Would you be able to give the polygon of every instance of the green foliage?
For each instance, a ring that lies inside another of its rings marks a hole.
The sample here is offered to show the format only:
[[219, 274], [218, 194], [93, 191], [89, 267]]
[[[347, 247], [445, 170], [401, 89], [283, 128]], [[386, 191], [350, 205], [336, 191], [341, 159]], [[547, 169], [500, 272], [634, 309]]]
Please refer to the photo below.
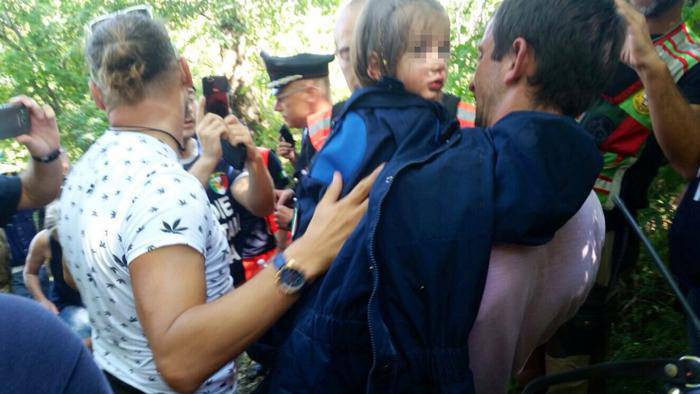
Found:
[[[302, 0], [294, 1], [264, 0], [240, 0], [225, 2], [206, 0], [176, 1], [155, 0], [149, 2], [158, 18], [164, 20], [178, 49], [189, 62], [197, 85], [200, 78], [207, 75], [228, 75], [234, 94], [234, 111], [254, 129], [258, 143], [274, 146], [281, 121], [273, 109], [273, 99], [266, 88], [267, 76], [258, 54], [264, 48], [272, 53], [287, 55], [299, 52], [333, 53], [334, 49], [332, 34], [335, 14], [341, 0]], [[11, 0], [0, 3], [0, 103], [13, 96], [25, 94], [51, 106], [57, 111], [63, 144], [72, 160], [77, 159], [106, 128], [105, 116], [93, 104], [87, 88], [88, 72], [84, 59], [84, 26], [95, 17], [143, 2], [136, 0], [31, 0], [25, 1]], [[468, 86], [475, 65], [476, 55], [475, 44], [480, 37], [485, 23], [495, 7], [496, 0], [470, 0], [466, 3], [454, 0], [444, 0], [453, 22], [453, 51], [448, 90], [463, 97], [469, 97]], [[17, 144], [10, 141], [0, 141], [4, 162], [22, 164], [26, 154]], [[350, 95], [339, 68], [331, 64], [331, 78], [334, 99], [339, 100]]]

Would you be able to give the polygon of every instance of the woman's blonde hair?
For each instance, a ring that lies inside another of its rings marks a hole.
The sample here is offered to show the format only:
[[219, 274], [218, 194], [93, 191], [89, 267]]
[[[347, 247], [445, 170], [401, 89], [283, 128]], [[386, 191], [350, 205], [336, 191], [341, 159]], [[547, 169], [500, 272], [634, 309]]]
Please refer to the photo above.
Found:
[[162, 84], [177, 76], [178, 59], [166, 29], [162, 23], [140, 14], [126, 14], [113, 17], [97, 26], [87, 39], [86, 48], [86, 56], [92, 79], [102, 93], [106, 107], [113, 107], [124, 104], [131, 105], [138, 103], [146, 96], [148, 89]]

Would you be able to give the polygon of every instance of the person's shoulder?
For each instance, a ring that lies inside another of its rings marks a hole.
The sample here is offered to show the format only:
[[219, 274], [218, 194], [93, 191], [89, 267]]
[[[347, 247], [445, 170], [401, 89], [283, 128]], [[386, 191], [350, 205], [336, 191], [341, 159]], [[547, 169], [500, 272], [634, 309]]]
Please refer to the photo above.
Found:
[[59, 319], [35, 302], [20, 297], [9, 295], [0, 295], [0, 316], [9, 316], [0, 326], [0, 349], [4, 358], [13, 362], [6, 368], [0, 368], [0, 378], [3, 378], [3, 388], [6, 392], [21, 393], [54, 392], [77, 393], [81, 392], [102, 393], [110, 392], [107, 382], [80, 339]]
[[32, 241], [34, 245], [35, 248], [48, 248], [51, 233], [48, 229], [44, 229], [40, 231], [34, 236], [34, 237]]
[[199, 181], [180, 166], [173, 162], [165, 162], [169, 166], [162, 166], [155, 163], [144, 170], [143, 174], [134, 181], [140, 186], [132, 190], [132, 204], [129, 212], [143, 220], [133, 220], [134, 223], [158, 217], [161, 213], [171, 211], [179, 211], [186, 207], [188, 211], [193, 212], [207, 211], [209, 207], [209, 200], [206, 192]]
[[0, 294], [0, 315], [13, 317], [5, 322], [8, 323], [0, 325], [0, 338], [11, 339], [13, 343], [7, 350], [22, 348], [43, 348], [47, 343], [56, 341], [67, 351], [62, 353], [79, 352], [81, 344], [79, 339], [73, 335], [59, 319], [43, 308], [36, 302], [17, 296]]

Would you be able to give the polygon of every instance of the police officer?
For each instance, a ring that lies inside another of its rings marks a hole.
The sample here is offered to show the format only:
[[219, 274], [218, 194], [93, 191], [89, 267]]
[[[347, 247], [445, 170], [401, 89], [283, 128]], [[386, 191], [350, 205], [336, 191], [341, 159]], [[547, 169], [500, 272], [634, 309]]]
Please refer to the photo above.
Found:
[[332, 110], [328, 65], [334, 59], [334, 55], [320, 55], [304, 53], [288, 57], [278, 57], [262, 52], [261, 54], [271, 81], [267, 86], [273, 90], [276, 97], [275, 111], [280, 112], [289, 127], [303, 129], [301, 148], [301, 152], [296, 152], [295, 147], [292, 143], [285, 141], [280, 142], [277, 154], [290, 160], [294, 165], [297, 176], [306, 170], [316, 152], [322, 147], [331, 130], [330, 120]]

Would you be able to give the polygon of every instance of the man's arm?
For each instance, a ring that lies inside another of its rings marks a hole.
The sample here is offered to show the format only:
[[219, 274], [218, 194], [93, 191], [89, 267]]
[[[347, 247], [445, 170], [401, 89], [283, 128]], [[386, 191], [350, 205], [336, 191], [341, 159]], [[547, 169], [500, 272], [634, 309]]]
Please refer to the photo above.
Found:
[[616, 0], [620, 13], [624, 16], [628, 23], [625, 42], [621, 56], [621, 60], [635, 70], [644, 86], [647, 95], [654, 133], [660, 146], [673, 168], [686, 178], [691, 179], [695, 177], [700, 160], [700, 106], [689, 104], [682, 95], [664, 63], [658, 55], [651, 40], [648, 28], [644, 17], [623, 0]]
[[23, 274], [24, 281], [26, 286], [33, 298], [37, 301], [45, 308], [53, 313], [58, 314], [58, 308], [46, 296], [42, 291], [39, 276], [38, 276], [40, 267], [50, 258], [49, 238], [50, 234], [47, 230], [43, 230], [36, 235], [32, 240], [30, 244]]
[[270, 214], [274, 211], [274, 191], [272, 187], [272, 181], [268, 172], [259, 154], [246, 162], [246, 168], [249, 175], [239, 177], [231, 186], [231, 192], [235, 199], [248, 210], [255, 215], [259, 217], [264, 217]]
[[246, 149], [246, 159], [245, 166], [248, 173], [248, 177], [242, 177], [231, 185], [231, 192], [234, 198], [249, 211], [255, 215], [260, 217], [264, 217], [272, 213], [274, 209], [274, 191], [271, 177], [253, 140], [250, 132], [247, 127], [241, 124], [235, 116], [229, 115], [225, 120], [229, 127], [228, 140], [234, 147], [242, 143]]
[[[39, 208], [51, 202], [58, 194], [63, 179], [61, 159], [56, 158], [49, 163], [42, 163], [33, 159], [29, 159], [28, 167], [20, 176], [22, 189], [17, 209]], [[45, 157], [57, 151], [60, 147], [59, 134], [54, 111], [49, 105], [40, 106], [33, 100], [24, 96], [11, 98], [10, 103], [25, 105], [29, 109], [31, 127], [30, 132], [16, 138], [18, 142], [26, 146], [31, 156], [36, 157]]]
[[646, 91], [655, 136], [660, 146], [672, 167], [687, 179], [693, 179], [697, 173], [697, 169], [700, 164], [700, 105], [690, 105], [682, 95], [665, 65], [662, 61], [661, 64], [652, 65], [640, 70], [639, 74]]
[[[157, 367], [168, 384], [179, 392], [192, 392], [210, 375], [234, 358], [272, 325], [296, 301], [297, 296], [285, 295], [277, 288], [274, 267], [266, 268], [243, 286], [235, 289], [214, 302], [206, 303], [206, 291], [203, 256], [188, 246], [178, 245], [160, 248], [137, 257], [129, 265], [138, 317], [153, 351]], [[359, 184], [348, 196], [338, 201], [342, 186], [340, 175], [336, 176], [319, 206], [306, 234], [284, 251], [287, 261], [293, 259], [311, 281], [326, 271], [333, 258], [366, 211], [368, 191], [381, 168]]]

